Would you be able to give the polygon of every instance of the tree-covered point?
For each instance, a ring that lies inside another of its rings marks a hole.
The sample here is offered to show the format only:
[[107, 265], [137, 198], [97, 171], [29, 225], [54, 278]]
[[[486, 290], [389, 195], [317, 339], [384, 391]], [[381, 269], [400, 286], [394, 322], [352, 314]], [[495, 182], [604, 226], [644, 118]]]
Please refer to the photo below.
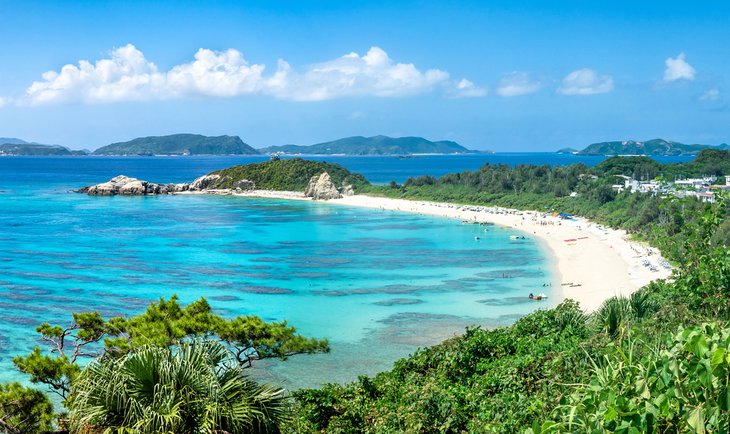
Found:
[[661, 175], [665, 179], [673, 179], [693, 177], [716, 176], [722, 176], [730, 174], [730, 150], [707, 149], [701, 151], [694, 160], [683, 163], [676, 163], [662, 164], [648, 157], [639, 156], [623, 157], [612, 157], [605, 160], [593, 168], [590, 172], [603, 175], [625, 175], [641, 180], [651, 180]]
[[347, 184], [352, 185], [356, 192], [371, 184], [362, 175], [351, 172], [338, 164], [295, 158], [291, 159], [273, 159], [265, 162], [246, 165], [235, 166], [210, 173], [220, 175], [224, 179], [217, 188], [235, 188], [238, 182], [245, 180], [253, 181], [258, 189], [289, 191], [303, 191], [312, 177], [327, 172], [337, 187]]

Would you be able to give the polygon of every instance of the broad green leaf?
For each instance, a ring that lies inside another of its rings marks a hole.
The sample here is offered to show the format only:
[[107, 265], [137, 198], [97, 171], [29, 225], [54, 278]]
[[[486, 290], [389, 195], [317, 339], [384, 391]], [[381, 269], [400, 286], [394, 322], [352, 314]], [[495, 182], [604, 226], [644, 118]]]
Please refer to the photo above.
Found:
[[704, 412], [702, 407], [697, 407], [691, 411], [687, 420], [688, 425], [692, 428], [695, 434], [705, 434]]

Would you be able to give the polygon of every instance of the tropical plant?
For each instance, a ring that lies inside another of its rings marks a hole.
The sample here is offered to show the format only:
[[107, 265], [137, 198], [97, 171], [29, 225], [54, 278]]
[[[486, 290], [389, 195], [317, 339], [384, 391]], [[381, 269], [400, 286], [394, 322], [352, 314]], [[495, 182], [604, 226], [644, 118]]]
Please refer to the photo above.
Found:
[[12, 360], [19, 370], [30, 375], [32, 382], [45, 384], [65, 400], [81, 366], [91, 360], [102, 356], [119, 357], [136, 348], [150, 345], [164, 347], [173, 345], [182, 339], [200, 337], [221, 341], [233, 351], [241, 367], [250, 367], [252, 361], [267, 358], [285, 358], [298, 354], [330, 351], [327, 340], [304, 337], [285, 321], [279, 322], [267, 322], [256, 316], [241, 316], [228, 320], [214, 313], [212, 308], [203, 297], [185, 307], [179, 304], [176, 295], [168, 300], [163, 299], [149, 305], [146, 311], [134, 317], [116, 317], [106, 320], [97, 312], [74, 313], [72, 323], [65, 327], [42, 324], [37, 329], [42, 339], [49, 347], [47, 352], [38, 347], [26, 356], [18, 356]]
[[198, 433], [202, 434], [225, 433], [277, 433], [281, 424], [287, 419], [290, 404], [283, 389], [257, 384], [249, 378], [227, 348], [216, 341], [193, 340], [170, 347], [148, 346], [136, 349], [121, 358], [105, 357], [88, 365], [74, 381], [69, 401], [71, 433]]
[[684, 432], [697, 434], [730, 432], [730, 329], [713, 322], [696, 327], [682, 328], [668, 341], [666, 350], [654, 348], [640, 361], [635, 355], [635, 343], [631, 339], [625, 347], [613, 346], [614, 351], [593, 364], [593, 372], [590, 382], [579, 387], [557, 410], [557, 422], [548, 422], [527, 431], [534, 434], [559, 432], [592, 433], [616, 432], [623, 433], [653, 433]]
[[627, 327], [631, 319], [631, 307], [628, 299], [621, 297], [612, 297], [604, 301], [593, 317], [594, 322], [601, 331], [614, 338], [618, 337]]
[[657, 311], [659, 307], [658, 303], [653, 299], [648, 291], [642, 289], [633, 293], [629, 297], [615, 296], [604, 301], [597, 311], [592, 316], [593, 324], [601, 331], [613, 338], [619, 337], [630, 325], [636, 322], [648, 317]]
[[44, 432], [52, 429], [53, 410], [52, 405], [48, 398], [40, 391], [22, 386], [18, 383], [0, 384], [0, 433], [7, 434], [35, 434]]

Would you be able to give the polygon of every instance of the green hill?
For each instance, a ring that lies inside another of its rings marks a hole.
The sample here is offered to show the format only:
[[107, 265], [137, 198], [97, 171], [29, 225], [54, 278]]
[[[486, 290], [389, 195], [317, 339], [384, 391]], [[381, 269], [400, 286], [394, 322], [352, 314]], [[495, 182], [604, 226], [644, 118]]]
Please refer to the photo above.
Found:
[[704, 149], [712, 148], [728, 150], [730, 146], [725, 144], [714, 147], [709, 145], [695, 144], [689, 145], [677, 142], [668, 141], [663, 139], [655, 139], [643, 142], [630, 140], [626, 141], [615, 141], [595, 143], [578, 152], [578, 155], [666, 155], [695, 155]]
[[16, 138], [12, 138], [0, 137], [0, 144], [33, 144], [30, 142], [28, 142], [24, 140]]
[[257, 189], [293, 191], [304, 191], [311, 177], [327, 172], [335, 185], [351, 184], [356, 191], [370, 184], [362, 175], [353, 173], [337, 164], [293, 158], [293, 159], [272, 160], [260, 163], [235, 166], [210, 173], [220, 175], [222, 180], [215, 188], [234, 188], [242, 180], [254, 181]]
[[326, 155], [394, 155], [417, 154], [452, 154], [471, 153], [476, 152], [467, 149], [452, 141], [430, 141], [421, 137], [406, 137], [394, 138], [381, 135], [371, 137], [355, 136], [307, 146], [292, 145], [276, 146], [261, 149], [262, 152], [281, 152], [287, 154]]
[[144, 137], [125, 142], [114, 143], [100, 148], [93, 152], [93, 155], [257, 155], [258, 151], [246, 144], [237, 136], [223, 136], [211, 137], [194, 134], [173, 134], [175, 135]]
[[86, 151], [72, 151], [65, 147], [58, 145], [46, 145], [31, 143], [24, 143], [20, 144], [14, 143], [4, 143], [0, 145], [0, 155], [9, 156], [53, 156], [86, 155]]

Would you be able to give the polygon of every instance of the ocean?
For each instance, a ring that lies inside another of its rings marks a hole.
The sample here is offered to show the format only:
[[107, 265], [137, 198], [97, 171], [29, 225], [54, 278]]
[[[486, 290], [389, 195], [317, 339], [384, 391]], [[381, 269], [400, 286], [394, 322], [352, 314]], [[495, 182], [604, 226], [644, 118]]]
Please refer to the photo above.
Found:
[[[70, 191], [122, 174], [156, 182], [182, 182], [230, 165], [263, 161], [265, 157], [6, 157], [0, 158], [0, 381], [26, 380], [12, 365], [12, 356], [26, 353], [39, 343], [34, 328], [41, 323], [69, 324], [72, 312], [98, 310], [105, 316], [140, 314], [151, 301], [177, 294], [184, 304], [205, 296], [216, 311], [227, 317], [256, 314], [267, 320], [286, 320], [305, 335], [331, 339], [332, 353], [293, 357], [288, 361], [260, 361], [250, 372], [255, 378], [295, 389], [333, 381], [344, 382], [388, 369], [395, 360], [476, 325], [487, 327], [509, 323], [537, 308], [552, 305], [532, 302], [525, 295], [532, 291], [546, 292], [542, 285], [553, 283], [551, 259], [536, 240], [512, 241], [508, 236], [515, 232], [496, 226], [465, 225], [460, 221], [395, 212], [346, 207], [324, 203], [215, 196], [91, 197]], [[602, 158], [551, 154], [487, 154], [463, 156], [367, 157], [315, 157], [340, 164], [364, 175], [374, 183], [402, 182], [410, 176], [433, 175], [475, 169], [486, 163], [597, 164]]]

